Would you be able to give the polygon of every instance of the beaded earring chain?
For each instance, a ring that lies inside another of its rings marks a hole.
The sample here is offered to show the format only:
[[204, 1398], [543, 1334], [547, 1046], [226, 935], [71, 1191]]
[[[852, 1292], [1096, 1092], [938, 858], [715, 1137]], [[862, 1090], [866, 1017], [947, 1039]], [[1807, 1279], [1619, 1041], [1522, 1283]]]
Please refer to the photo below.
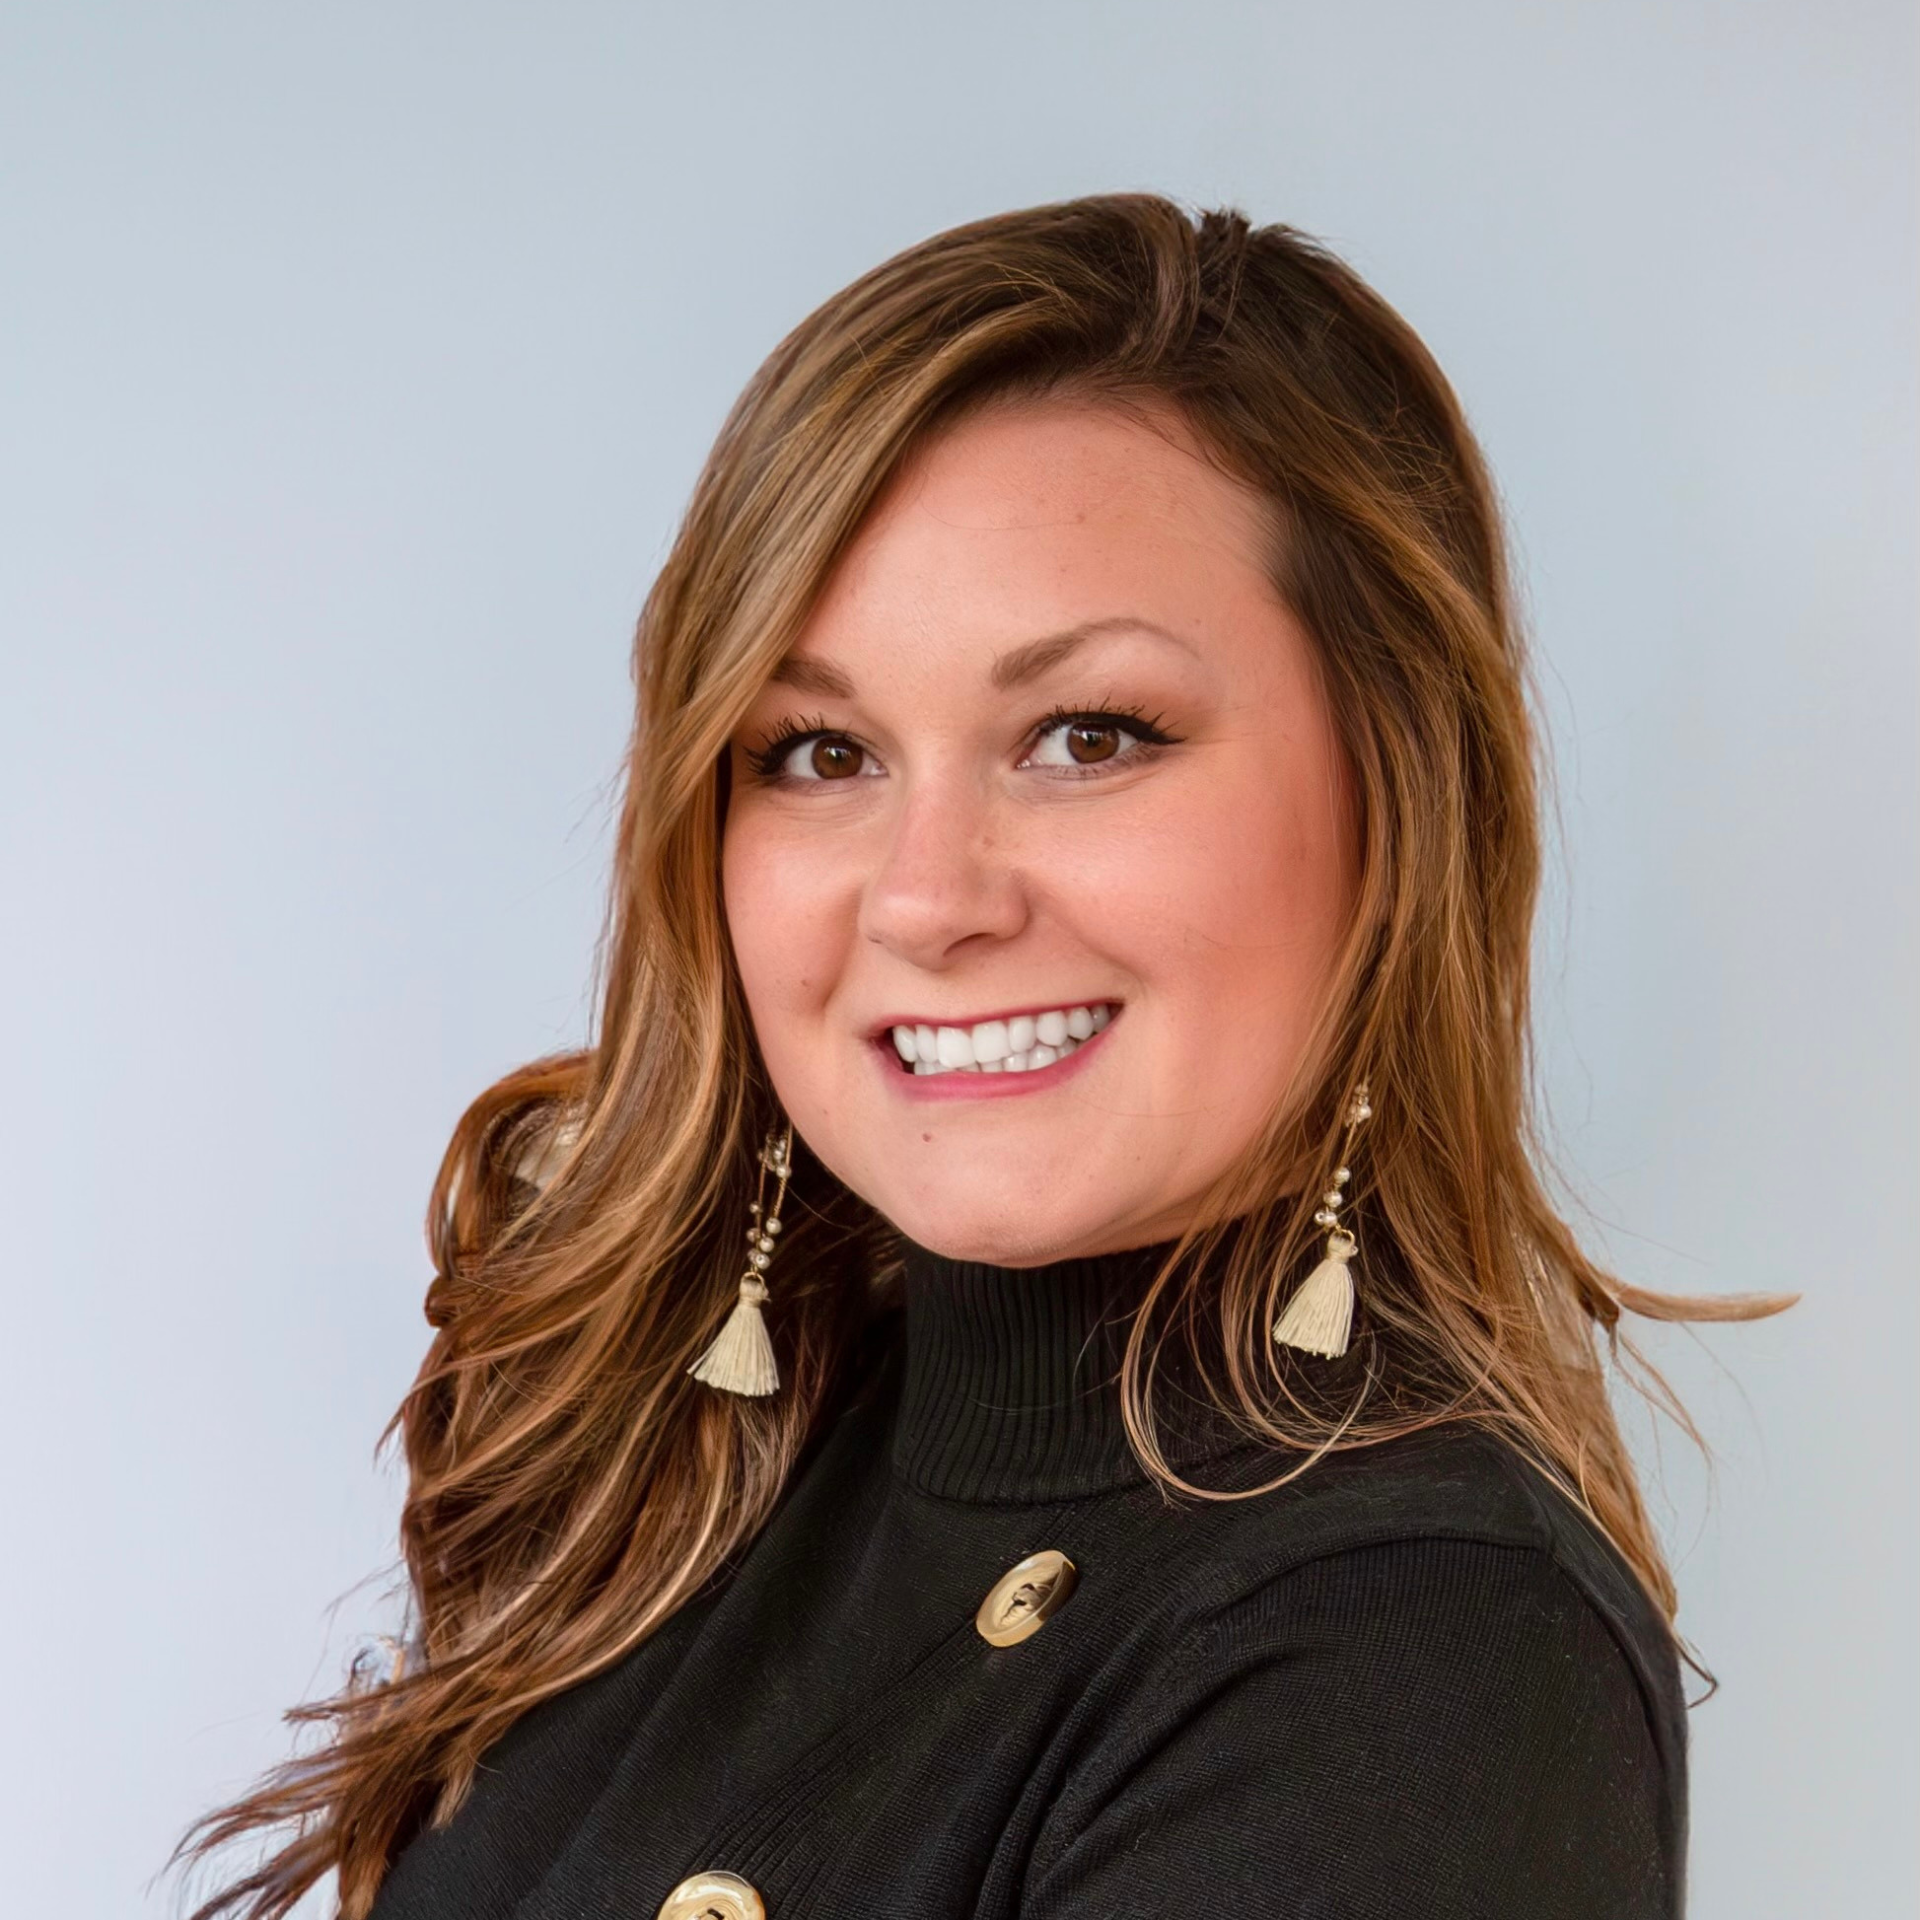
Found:
[[1348, 1348], [1354, 1302], [1354, 1286], [1349, 1264], [1358, 1246], [1354, 1236], [1340, 1224], [1338, 1209], [1346, 1199], [1342, 1191], [1350, 1176], [1349, 1157], [1354, 1130], [1373, 1114], [1364, 1079], [1356, 1090], [1346, 1118], [1341, 1165], [1337, 1167], [1314, 1220], [1329, 1230], [1325, 1256], [1309, 1275], [1271, 1329], [1274, 1341], [1330, 1358], [1344, 1354]]
[[[780, 1386], [777, 1365], [761, 1308], [769, 1293], [761, 1275], [770, 1262], [782, 1224], [780, 1214], [791, 1169], [792, 1128], [771, 1129], [759, 1155], [760, 1173], [756, 1199], [751, 1208], [752, 1223], [747, 1230], [748, 1260], [739, 1285], [739, 1299], [713, 1343], [688, 1371], [705, 1383], [722, 1390], [753, 1396], [771, 1395]], [[770, 1213], [764, 1208], [767, 1173], [776, 1174], [779, 1184]]]

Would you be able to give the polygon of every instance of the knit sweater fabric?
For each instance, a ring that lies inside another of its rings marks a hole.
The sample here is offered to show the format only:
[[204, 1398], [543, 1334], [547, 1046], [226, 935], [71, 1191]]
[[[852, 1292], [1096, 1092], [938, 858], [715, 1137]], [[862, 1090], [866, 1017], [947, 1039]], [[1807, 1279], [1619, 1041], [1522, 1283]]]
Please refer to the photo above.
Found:
[[[1166, 1245], [1017, 1269], [953, 1260], [909, 1243], [899, 1304], [869, 1331], [869, 1365], [802, 1458], [769, 1521], [734, 1565], [620, 1664], [527, 1712], [493, 1748], [459, 1813], [406, 1845], [383, 1883], [373, 1920], [649, 1920], [662, 1912], [752, 1913], [747, 1906], [670, 1904], [689, 1878], [718, 1871], [744, 1881], [770, 1920], [1135, 1920], [1214, 1913], [1292, 1920], [1675, 1920], [1684, 1912], [1688, 1739], [1679, 1664], [1659, 1613], [1612, 1545], [1507, 1441], [1457, 1424], [1322, 1458], [1284, 1488], [1224, 1503], [1164, 1495], [1135, 1460], [1122, 1421], [1117, 1379], [1127, 1320]], [[1161, 1434], [1171, 1461], [1197, 1486], [1251, 1489], [1295, 1465], [1197, 1410]], [[983, 1597], [1028, 1554], [1064, 1552], [1076, 1573], [1065, 1599], [1022, 1641], [992, 1645], [975, 1624]]]

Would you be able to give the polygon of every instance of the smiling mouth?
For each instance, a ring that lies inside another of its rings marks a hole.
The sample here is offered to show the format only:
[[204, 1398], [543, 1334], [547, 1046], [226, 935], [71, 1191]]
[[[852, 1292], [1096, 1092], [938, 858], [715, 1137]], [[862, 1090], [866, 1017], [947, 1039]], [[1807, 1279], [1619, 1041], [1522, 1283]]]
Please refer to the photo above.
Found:
[[1097, 1001], [1064, 1005], [1034, 1013], [976, 1023], [972, 1026], [896, 1025], [884, 1031], [877, 1043], [889, 1049], [900, 1073], [914, 1075], [1024, 1073], [1052, 1065], [1104, 1030], [1119, 1011], [1121, 1002]]

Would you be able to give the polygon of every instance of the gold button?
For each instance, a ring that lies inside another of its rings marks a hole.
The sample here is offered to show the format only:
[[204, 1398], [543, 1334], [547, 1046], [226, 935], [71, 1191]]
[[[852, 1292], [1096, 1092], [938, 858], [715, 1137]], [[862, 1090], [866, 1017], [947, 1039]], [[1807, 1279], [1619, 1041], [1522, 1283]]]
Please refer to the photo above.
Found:
[[995, 1646], [1013, 1645], [1029, 1636], [1063, 1604], [1077, 1580], [1077, 1569], [1064, 1552], [1044, 1549], [1020, 1561], [998, 1580], [978, 1608], [975, 1625], [982, 1636]]
[[725, 1871], [707, 1870], [688, 1877], [674, 1888], [660, 1908], [657, 1920], [765, 1920], [766, 1906], [758, 1890], [744, 1878]]

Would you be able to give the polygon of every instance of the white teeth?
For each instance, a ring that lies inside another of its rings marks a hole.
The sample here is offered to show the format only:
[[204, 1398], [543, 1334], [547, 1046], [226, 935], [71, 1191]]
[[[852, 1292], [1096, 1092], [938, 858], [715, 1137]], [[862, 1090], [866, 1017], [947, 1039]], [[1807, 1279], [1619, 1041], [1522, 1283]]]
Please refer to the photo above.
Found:
[[937, 1029], [937, 1060], [940, 1067], [951, 1068], [975, 1065], [971, 1032], [962, 1029], [943, 1026]]
[[915, 1074], [955, 1071], [1020, 1072], [1051, 1064], [1109, 1025], [1114, 1010], [1110, 1003], [1091, 1003], [999, 1020], [984, 1021], [970, 1028], [926, 1025], [892, 1027], [890, 1036], [901, 1059]]
[[965, 1064], [949, 1069], [937, 1064], [915, 1060], [911, 1070], [916, 1074], [939, 1074], [944, 1072], [977, 1073], [1018, 1073], [1046, 1066], [1076, 1050], [1081, 1043], [1069, 1039], [1058, 1050], [1039, 1045], [1027, 1053], [1009, 1055], [1004, 1061], [981, 1064]]

